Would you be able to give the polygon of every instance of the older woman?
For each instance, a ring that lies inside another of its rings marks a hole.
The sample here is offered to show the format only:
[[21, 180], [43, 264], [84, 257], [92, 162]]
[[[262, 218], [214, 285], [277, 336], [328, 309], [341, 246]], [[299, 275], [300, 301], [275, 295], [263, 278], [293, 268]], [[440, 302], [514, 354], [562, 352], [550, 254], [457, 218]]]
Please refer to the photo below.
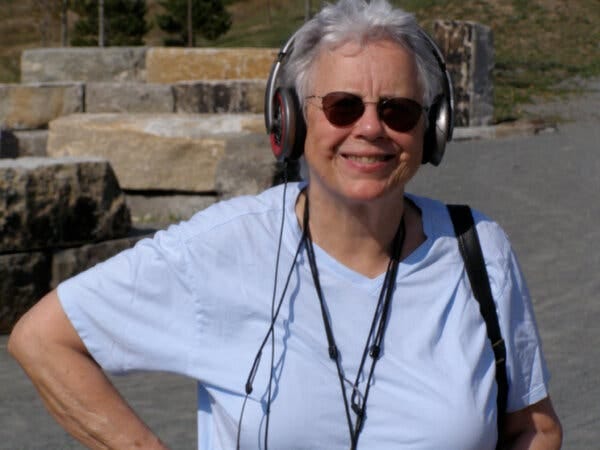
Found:
[[[412, 16], [382, 1], [344, 0], [327, 7], [298, 32], [282, 69], [284, 82], [277, 101], [301, 101], [298, 113], [283, 117], [297, 134], [305, 163], [306, 181], [273, 188], [255, 197], [238, 198], [214, 206], [65, 283], [42, 299], [15, 327], [8, 346], [34, 382], [51, 412], [70, 433], [91, 448], [164, 448], [161, 442], [122, 400], [102, 371], [159, 370], [178, 372], [199, 380], [199, 448], [344, 449], [494, 449], [499, 435], [505, 448], [559, 449], [562, 431], [548, 395], [548, 378], [527, 289], [507, 239], [497, 225], [477, 212], [475, 216], [502, 333], [507, 345], [508, 398], [504, 429], [497, 431], [496, 388], [494, 356], [478, 306], [473, 296], [445, 206], [435, 201], [405, 194], [405, 186], [422, 164], [424, 147], [442, 144], [424, 140], [444, 81], [437, 55]], [[285, 138], [281, 133], [273, 139], [276, 149]]]

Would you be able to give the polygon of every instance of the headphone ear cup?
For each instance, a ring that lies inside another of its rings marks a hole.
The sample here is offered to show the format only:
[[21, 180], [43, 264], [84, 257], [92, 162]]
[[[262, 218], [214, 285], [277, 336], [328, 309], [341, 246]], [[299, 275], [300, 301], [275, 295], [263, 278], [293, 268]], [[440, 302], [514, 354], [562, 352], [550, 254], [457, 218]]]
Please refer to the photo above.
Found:
[[273, 113], [271, 127], [269, 131], [271, 147], [274, 154], [278, 161], [291, 160], [296, 160], [300, 158], [304, 149], [304, 143], [306, 135], [306, 126], [297, 95], [294, 89], [278, 87], [275, 92], [272, 99], [272, 109]]
[[422, 164], [429, 163], [435, 166], [439, 165], [443, 157], [447, 141], [450, 140], [450, 134], [449, 123], [450, 119], [449, 104], [444, 95], [440, 95], [435, 99], [430, 108], [428, 114], [428, 125], [424, 135], [424, 143]]

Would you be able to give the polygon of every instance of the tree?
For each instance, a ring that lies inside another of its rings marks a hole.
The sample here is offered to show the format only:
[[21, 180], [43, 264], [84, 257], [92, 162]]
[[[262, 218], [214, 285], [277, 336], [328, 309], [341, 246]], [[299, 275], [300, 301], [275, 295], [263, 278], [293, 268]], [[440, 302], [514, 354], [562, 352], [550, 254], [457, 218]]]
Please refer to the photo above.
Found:
[[64, 47], [68, 45], [68, 18], [69, 0], [61, 0], [61, 9], [60, 13], [61, 25], [61, 45]]
[[[165, 45], [182, 46], [186, 44], [194, 46], [196, 33], [212, 41], [226, 32], [231, 27], [231, 16], [221, 0], [159, 0], [159, 4], [164, 8], [165, 14], [157, 15], [157, 23], [160, 28], [171, 35], [164, 40]], [[191, 8], [191, 16], [188, 22], [188, 12]], [[192, 29], [190, 34], [188, 28]]]
[[31, 5], [31, 14], [37, 24], [40, 35], [40, 40], [41, 46], [45, 47], [55, 40], [55, 31], [60, 12], [60, 0], [32, 0]]
[[[111, 46], [144, 45], [143, 38], [150, 28], [144, 18], [147, 10], [146, 0], [103, 0], [103, 15], [104, 19], [103, 28], [104, 45]], [[99, 34], [99, 0], [72, 0], [70, 8], [80, 16], [74, 26], [71, 44], [75, 46], [95, 46], [99, 44], [98, 38]]]

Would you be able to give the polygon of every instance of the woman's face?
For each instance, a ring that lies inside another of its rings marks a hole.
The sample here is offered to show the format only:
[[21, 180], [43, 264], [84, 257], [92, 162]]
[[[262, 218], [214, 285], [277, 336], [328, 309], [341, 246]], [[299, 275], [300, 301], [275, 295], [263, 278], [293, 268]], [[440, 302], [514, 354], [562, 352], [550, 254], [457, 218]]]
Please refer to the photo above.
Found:
[[[350, 202], [362, 202], [390, 196], [402, 196], [405, 185], [414, 175], [421, 165], [424, 129], [424, 113], [412, 130], [401, 132], [390, 129], [378, 116], [375, 103], [366, 103], [363, 115], [351, 125], [339, 127], [330, 123], [321, 108], [321, 98], [312, 98], [305, 101], [307, 128], [304, 154], [308, 167], [311, 191], [317, 190]], [[413, 55], [403, 48], [389, 41], [382, 41], [360, 46], [354, 43], [348, 43], [332, 51], [324, 50], [315, 62], [311, 74], [309, 96], [323, 96], [329, 93], [342, 91], [356, 94], [366, 102], [377, 102], [380, 98], [401, 97], [412, 99], [422, 104], [423, 94], [418, 82], [416, 64]]]

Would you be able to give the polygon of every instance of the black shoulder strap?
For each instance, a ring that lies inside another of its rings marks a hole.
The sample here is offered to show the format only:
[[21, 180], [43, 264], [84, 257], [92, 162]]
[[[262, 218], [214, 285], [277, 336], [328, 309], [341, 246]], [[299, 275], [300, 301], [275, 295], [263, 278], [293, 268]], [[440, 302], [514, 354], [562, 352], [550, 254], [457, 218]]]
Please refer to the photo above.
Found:
[[489, 280], [479, 240], [470, 207], [466, 205], [447, 205], [458, 241], [460, 250], [474, 295], [480, 306], [480, 310], [486, 324], [488, 337], [492, 345], [496, 362], [496, 380], [498, 387], [497, 407], [498, 423], [498, 431], [499, 437], [502, 430], [503, 420], [506, 409], [508, 387], [506, 369], [506, 350], [504, 341], [502, 337], [495, 306], [490, 287]]

